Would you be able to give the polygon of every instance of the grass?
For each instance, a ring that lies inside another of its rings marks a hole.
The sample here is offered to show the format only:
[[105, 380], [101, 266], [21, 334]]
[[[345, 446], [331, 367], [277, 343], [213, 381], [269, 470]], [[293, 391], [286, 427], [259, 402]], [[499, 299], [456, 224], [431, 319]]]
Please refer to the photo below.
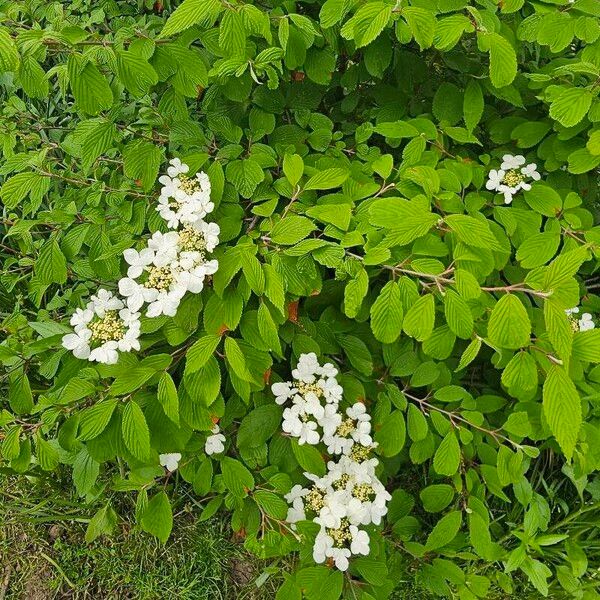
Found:
[[61, 500], [52, 486], [35, 484], [30, 488], [12, 479], [0, 477], [0, 600], [46, 600], [58, 598], [81, 599], [132, 599], [147, 600], [175, 597], [181, 600], [223, 600], [236, 599], [255, 600], [275, 597], [268, 581], [260, 590], [254, 582], [262, 570], [261, 562], [250, 558], [239, 543], [235, 542], [225, 519], [198, 523], [190, 512], [184, 512], [175, 519], [175, 527], [170, 541], [164, 546], [150, 536], [136, 530], [125, 523], [117, 535], [88, 544], [84, 540], [87, 517], [76, 503]]

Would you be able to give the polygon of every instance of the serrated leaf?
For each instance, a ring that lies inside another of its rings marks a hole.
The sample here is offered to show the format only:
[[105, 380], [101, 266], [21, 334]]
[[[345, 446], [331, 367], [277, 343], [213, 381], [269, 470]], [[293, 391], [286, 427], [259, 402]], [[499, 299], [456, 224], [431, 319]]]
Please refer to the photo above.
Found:
[[141, 408], [135, 401], [131, 400], [125, 406], [123, 410], [121, 426], [122, 436], [126, 446], [133, 456], [142, 461], [148, 460], [150, 453], [150, 436], [148, 426], [145, 417]]
[[159, 381], [157, 392], [158, 401], [159, 401], [166, 416], [179, 427], [179, 399], [177, 389], [173, 380], [169, 373], [165, 372]]
[[488, 325], [488, 337], [492, 345], [499, 348], [516, 349], [526, 346], [530, 344], [531, 328], [531, 323], [526, 310], [522, 303], [516, 295], [512, 294], [505, 294], [497, 303], [492, 311]]
[[162, 543], [166, 543], [172, 530], [173, 524], [173, 518], [171, 506], [169, 499], [164, 491], [160, 491], [150, 499], [142, 514], [140, 524], [143, 530], [158, 538]]
[[325, 190], [340, 187], [349, 176], [349, 170], [338, 168], [333, 168], [329, 169], [326, 169], [309, 178], [304, 186], [303, 190]]
[[469, 339], [473, 331], [473, 317], [470, 309], [465, 300], [450, 288], [444, 296], [444, 306], [446, 319], [449, 327], [458, 337], [465, 339]]
[[579, 394], [564, 368], [558, 365], [553, 365], [548, 372], [543, 389], [543, 413], [550, 429], [560, 446], [565, 456], [569, 461], [572, 457], [577, 442], [582, 422], [581, 403]]
[[211, 26], [223, 9], [223, 5], [217, 0], [184, 0], [169, 17], [160, 34], [162, 38], [171, 36], [187, 29], [193, 25], [198, 25]]
[[376, 339], [383, 343], [390, 344], [394, 342], [399, 336], [402, 330], [403, 308], [400, 291], [395, 281], [389, 281], [382, 289], [372, 306], [370, 311], [371, 323], [371, 328]]
[[404, 332], [418, 341], [423, 341], [430, 337], [433, 329], [435, 318], [435, 302], [433, 294], [425, 294], [416, 301], [407, 312], [404, 318], [403, 325]]
[[459, 468], [461, 455], [458, 441], [455, 433], [451, 429], [442, 440], [439, 445], [434, 455], [433, 464], [434, 469], [439, 475], [451, 476], [455, 474]]

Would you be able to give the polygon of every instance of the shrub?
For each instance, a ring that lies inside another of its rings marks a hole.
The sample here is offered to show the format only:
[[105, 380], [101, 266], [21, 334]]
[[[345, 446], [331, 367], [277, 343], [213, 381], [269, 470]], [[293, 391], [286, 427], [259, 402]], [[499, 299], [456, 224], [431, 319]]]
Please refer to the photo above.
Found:
[[[120, 521], [113, 502], [117, 494], [134, 493], [139, 527], [166, 542], [173, 523], [174, 479], [184, 479], [202, 503], [201, 521], [224, 509], [249, 552], [274, 560], [296, 557], [282, 573], [279, 598], [388, 598], [407, 576], [436, 595], [469, 599], [534, 594], [595, 599], [594, 577], [598, 564], [594, 526], [598, 509], [600, 340], [596, 270], [600, 230], [595, 224], [600, 158], [600, 2], [596, 0], [432, 0], [229, 3], [216, 0], [63, 2], [0, 2], [0, 36], [2, 253], [0, 358], [5, 368], [0, 430], [3, 471], [25, 475], [71, 469], [75, 494], [96, 513], [88, 524], [88, 542], [111, 532]], [[311, 377], [341, 386], [332, 412], [352, 421], [347, 433], [372, 456], [368, 482], [380, 491], [379, 509], [350, 534], [346, 498], [331, 522], [308, 512], [309, 475], [326, 495], [343, 487], [333, 474], [353, 445], [340, 438], [339, 420], [323, 425], [324, 396]], [[195, 194], [194, 219], [205, 237], [191, 268], [183, 266], [185, 223], [170, 213]], [[163, 259], [171, 270], [162, 284], [174, 294], [159, 302], [158, 270]], [[170, 177], [205, 172], [199, 179], [161, 180], [170, 162]], [[298, 433], [314, 417], [317, 435]], [[302, 379], [302, 364], [317, 368]]]

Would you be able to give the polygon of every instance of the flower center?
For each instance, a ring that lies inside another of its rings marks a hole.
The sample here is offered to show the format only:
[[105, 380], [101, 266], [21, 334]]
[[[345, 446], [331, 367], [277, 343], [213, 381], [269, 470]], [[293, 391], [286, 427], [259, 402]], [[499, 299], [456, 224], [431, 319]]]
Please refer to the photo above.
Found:
[[524, 177], [518, 169], [512, 169], [507, 172], [502, 181], [511, 187], [514, 187], [520, 183], [524, 181]]
[[340, 490], [345, 488], [350, 479], [350, 477], [347, 473], [343, 473], [337, 480], [332, 483], [332, 487], [337, 490]]
[[323, 391], [321, 387], [316, 384], [309, 384], [302, 382], [295, 381], [294, 386], [303, 396], [311, 392], [315, 394], [319, 398], [323, 396]]
[[350, 451], [350, 455], [351, 459], [358, 463], [362, 463], [370, 457], [371, 447], [361, 445], [355, 443]]
[[87, 325], [92, 334], [91, 339], [103, 343], [109, 341], [117, 341], [123, 339], [125, 332], [125, 326], [123, 322], [119, 317], [117, 311], [108, 311], [103, 318], [98, 318]]
[[200, 185], [198, 180], [196, 179], [189, 178], [183, 175], [179, 175], [180, 183], [180, 189], [184, 191], [186, 194], [191, 195], [196, 192], [201, 190]]
[[315, 487], [313, 487], [305, 497], [305, 503], [308, 508], [313, 512], [318, 513], [324, 505], [324, 495], [323, 491]]
[[331, 528], [326, 529], [327, 534], [333, 539], [334, 546], [338, 548], [342, 548], [348, 543], [352, 541], [352, 536], [349, 529], [349, 522], [345, 518], [341, 520], [341, 526], [335, 529]]
[[375, 492], [372, 486], [368, 484], [359, 484], [354, 486], [352, 493], [353, 496], [362, 502], [368, 502], [372, 500], [375, 496]]
[[355, 429], [354, 420], [350, 418], [347, 418], [339, 425], [336, 431], [337, 435], [341, 437], [348, 437]]
[[168, 290], [174, 279], [173, 274], [170, 267], [161, 267], [153, 266], [148, 269], [148, 277], [146, 281], [143, 285], [147, 288], [151, 288], [159, 290]]
[[190, 252], [195, 251], [203, 254], [206, 249], [206, 242], [204, 237], [201, 232], [192, 227], [186, 226], [179, 234], [179, 239], [178, 243], [181, 250]]

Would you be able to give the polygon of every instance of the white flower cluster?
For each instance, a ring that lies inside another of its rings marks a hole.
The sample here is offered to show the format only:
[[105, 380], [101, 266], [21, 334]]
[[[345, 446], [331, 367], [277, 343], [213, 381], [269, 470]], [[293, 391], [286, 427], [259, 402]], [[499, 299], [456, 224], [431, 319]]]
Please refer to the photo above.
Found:
[[570, 319], [574, 330], [577, 331], [585, 331], [590, 330], [595, 328], [595, 323], [594, 323], [592, 314], [588, 313], [582, 313], [580, 318], [576, 317], [580, 314], [580, 307], [576, 307], [564, 310]]
[[326, 473], [322, 478], [308, 472], [303, 475], [313, 483], [308, 488], [296, 484], [285, 497], [290, 506], [286, 520], [292, 524], [309, 518], [321, 526], [313, 547], [313, 559], [319, 564], [331, 559], [339, 570], [346, 571], [351, 555], [369, 555], [369, 534], [360, 526], [379, 525], [383, 516], [387, 513], [387, 502], [392, 498], [374, 472], [379, 462], [371, 454], [376, 445], [371, 436], [371, 419], [363, 403], [358, 402], [343, 411], [339, 408], [344, 389], [337, 383], [337, 369], [330, 363], [321, 366], [314, 353], [300, 355], [297, 367], [292, 371], [293, 381], [272, 384], [272, 390], [278, 404], [291, 404], [284, 409], [282, 429], [303, 444], [324, 444], [329, 454], [339, 458], [328, 463]]
[[166, 175], [159, 178], [162, 188], [157, 209], [171, 230], [166, 233], [155, 232], [142, 250], [128, 248], [123, 254], [128, 266], [127, 275], [118, 282], [120, 298], [105, 290], [100, 290], [83, 311], [79, 308], [70, 320], [75, 332], [63, 336], [63, 346], [72, 351], [76, 357], [108, 364], [117, 363], [119, 351], [139, 350], [140, 310], [147, 304], [146, 316], [153, 318], [161, 315], [174, 316], [184, 295], [188, 292], [197, 293], [202, 291], [206, 277], [215, 273], [218, 268], [218, 262], [207, 257], [218, 246], [220, 229], [217, 224], [204, 221], [204, 217], [213, 210], [214, 206], [210, 199], [211, 186], [207, 175], [202, 172], [188, 178], [189, 167], [176, 158], [171, 160]]
[[495, 191], [504, 195], [505, 204], [509, 204], [513, 201], [513, 196], [520, 190], [530, 191], [531, 185], [526, 179], [538, 181], [542, 178], [537, 170], [537, 165], [534, 163], [525, 164], [526, 160], [524, 156], [507, 154], [503, 156], [503, 161], [499, 170], [492, 169], [488, 175], [488, 180], [485, 185], [488, 190]]

